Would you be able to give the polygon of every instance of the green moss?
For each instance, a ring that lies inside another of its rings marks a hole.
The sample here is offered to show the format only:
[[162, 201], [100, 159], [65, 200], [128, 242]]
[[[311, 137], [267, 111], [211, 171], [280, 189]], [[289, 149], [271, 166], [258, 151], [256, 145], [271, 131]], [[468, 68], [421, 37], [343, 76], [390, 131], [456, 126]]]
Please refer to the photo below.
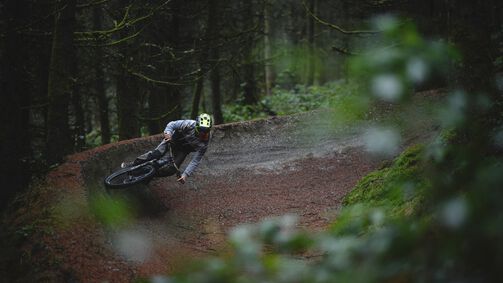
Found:
[[337, 217], [336, 221], [331, 227], [331, 232], [340, 235], [356, 235], [365, 233], [375, 227], [379, 227], [389, 220], [393, 220], [405, 219], [410, 216], [417, 215], [421, 212], [425, 189], [429, 187], [429, 185], [424, 177], [425, 165], [422, 158], [424, 146], [420, 145], [416, 145], [409, 148], [386, 167], [370, 173], [358, 182], [354, 189], [343, 199], [343, 208]]
[[391, 215], [409, 215], [415, 212], [420, 206], [422, 199], [422, 193], [428, 185], [423, 177], [424, 165], [422, 161], [423, 145], [417, 145], [411, 147], [405, 151], [395, 160], [391, 166], [375, 171], [365, 176], [345, 198], [343, 201], [343, 206], [349, 206], [357, 204], [364, 204], [370, 207], [388, 207], [391, 211]]

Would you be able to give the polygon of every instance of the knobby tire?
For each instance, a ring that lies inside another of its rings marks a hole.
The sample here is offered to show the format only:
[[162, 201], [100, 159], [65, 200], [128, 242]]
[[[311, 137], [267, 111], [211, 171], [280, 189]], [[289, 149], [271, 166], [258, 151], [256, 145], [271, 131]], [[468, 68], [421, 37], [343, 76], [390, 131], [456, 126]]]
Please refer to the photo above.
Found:
[[153, 178], [157, 170], [152, 164], [146, 164], [137, 168], [134, 167], [130, 168], [124, 168], [117, 171], [106, 177], [104, 181], [105, 185], [109, 188], [115, 189], [119, 189], [126, 188], [133, 185], [148, 181]]

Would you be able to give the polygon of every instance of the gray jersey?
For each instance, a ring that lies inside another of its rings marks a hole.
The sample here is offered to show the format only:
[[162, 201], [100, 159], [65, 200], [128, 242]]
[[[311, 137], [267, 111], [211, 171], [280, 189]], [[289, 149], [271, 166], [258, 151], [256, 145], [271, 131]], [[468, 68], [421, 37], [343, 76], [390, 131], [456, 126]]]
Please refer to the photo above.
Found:
[[201, 141], [196, 135], [195, 131], [196, 121], [192, 120], [179, 120], [168, 123], [163, 133], [171, 134], [173, 142], [185, 147], [188, 146], [196, 152], [190, 162], [182, 174], [189, 176], [194, 172], [200, 163], [207, 149], [209, 141]]

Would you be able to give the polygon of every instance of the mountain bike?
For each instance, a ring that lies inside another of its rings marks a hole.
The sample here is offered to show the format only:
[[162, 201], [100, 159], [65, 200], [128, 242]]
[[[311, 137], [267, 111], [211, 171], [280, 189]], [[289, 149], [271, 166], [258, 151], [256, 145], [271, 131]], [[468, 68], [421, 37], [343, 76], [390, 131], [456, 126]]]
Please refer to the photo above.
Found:
[[151, 179], [155, 177], [160, 167], [169, 166], [167, 172], [169, 173], [162, 176], [170, 176], [176, 174], [177, 178], [180, 178], [181, 174], [179, 168], [174, 162], [171, 142], [167, 141], [168, 145], [168, 150], [169, 158], [165, 159], [158, 158], [146, 161], [145, 162], [128, 167], [119, 169], [108, 176], [104, 179], [105, 187], [113, 189], [120, 189], [129, 187], [137, 184], [150, 182]]

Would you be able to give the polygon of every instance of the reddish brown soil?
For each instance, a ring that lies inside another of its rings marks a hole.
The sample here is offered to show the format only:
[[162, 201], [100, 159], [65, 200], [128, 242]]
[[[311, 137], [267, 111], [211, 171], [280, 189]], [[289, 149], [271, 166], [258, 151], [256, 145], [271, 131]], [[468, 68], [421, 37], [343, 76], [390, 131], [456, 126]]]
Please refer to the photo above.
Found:
[[[144, 277], [174, 272], [189, 260], [215, 254], [225, 249], [227, 234], [231, 228], [239, 224], [257, 222], [266, 217], [292, 214], [299, 215], [299, 226], [311, 230], [321, 230], [335, 219], [341, 200], [360, 178], [376, 167], [377, 163], [366, 157], [361, 148], [355, 147], [340, 153], [333, 153], [322, 158], [312, 156], [296, 161], [288, 162], [273, 170], [259, 166], [228, 171], [224, 170], [215, 175], [200, 174], [194, 176], [187, 185], [178, 184], [173, 177], [153, 180], [149, 185], [138, 188], [161, 202], [155, 210], [141, 213], [129, 229], [141, 231], [151, 242], [152, 252], [148, 258], [141, 262], [130, 261], [116, 253], [110, 238], [111, 232], [99, 225], [92, 217], [79, 215], [71, 219], [70, 224], [64, 225], [55, 233], [44, 238], [44, 245], [59, 263], [50, 278], [56, 281], [65, 281], [73, 279], [84, 282], [98, 282], [104, 280], [112, 282], [128, 282], [139, 276]], [[72, 206], [86, 199], [87, 192], [82, 187], [81, 165], [103, 148], [70, 157], [68, 161], [49, 175], [50, 187], [62, 189], [56, 198], [64, 202], [71, 196]]]
[[[276, 118], [252, 122], [224, 125], [216, 128], [211, 147], [197, 173], [184, 185], [178, 184], [174, 177], [154, 179], [149, 185], [133, 188], [148, 198], [137, 198], [140, 205], [139, 213], [129, 226], [116, 230], [102, 226], [89, 212], [89, 196], [97, 192], [104, 192], [101, 180], [123, 160], [131, 158], [155, 146], [159, 140], [159, 136], [120, 142], [70, 156], [67, 161], [50, 173], [36, 208], [31, 213], [34, 218], [49, 218], [48, 225], [51, 231], [33, 239], [24, 247], [40, 265], [48, 270], [40, 275], [43, 280], [65, 282], [129, 282], [138, 277], [145, 277], [175, 272], [189, 260], [225, 251], [227, 234], [232, 227], [240, 224], [257, 222], [266, 217], [293, 214], [299, 216], [299, 227], [312, 231], [324, 229], [335, 219], [343, 198], [359, 179], [378, 166], [380, 162], [369, 158], [362, 148], [362, 143], [355, 133], [345, 134], [330, 132], [331, 124], [321, 125], [316, 131], [306, 132], [310, 127], [301, 126], [304, 120], [312, 119], [311, 114], [300, 117]], [[150, 251], [145, 258], [135, 261], [119, 253], [113, 237], [124, 231], [132, 231], [141, 235], [148, 243]], [[40, 211], [43, 205], [51, 212], [49, 217]], [[36, 252], [32, 252], [35, 246], [42, 247]], [[329, 119], [319, 119], [318, 124]]]
[[[226, 246], [226, 235], [232, 227], [245, 223], [255, 223], [267, 217], [291, 214], [299, 216], [299, 227], [312, 231], [326, 228], [335, 218], [343, 197], [356, 183], [363, 176], [376, 167], [377, 162], [367, 159], [360, 149], [355, 148], [343, 154], [334, 155], [321, 159], [312, 157], [292, 163], [279, 174], [268, 172], [262, 172], [252, 169], [245, 169], [231, 178], [224, 176], [217, 176], [215, 180], [207, 180], [196, 176], [194, 181], [198, 186], [197, 190], [174, 184], [167, 186], [164, 180], [151, 183], [151, 190], [162, 202], [168, 211], [158, 219], [163, 219], [166, 231], [175, 241], [159, 241], [160, 246], [156, 250], [177, 250], [178, 255], [198, 256], [202, 254], [213, 254]], [[155, 267], [150, 264], [141, 268], [143, 274], [163, 272], [170, 268], [163, 254], [158, 254], [151, 259], [157, 263]], [[156, 226], [154, 218], [150, 216], [151, 226]], [[179, 257], [170, 260], [178, 261]]]

